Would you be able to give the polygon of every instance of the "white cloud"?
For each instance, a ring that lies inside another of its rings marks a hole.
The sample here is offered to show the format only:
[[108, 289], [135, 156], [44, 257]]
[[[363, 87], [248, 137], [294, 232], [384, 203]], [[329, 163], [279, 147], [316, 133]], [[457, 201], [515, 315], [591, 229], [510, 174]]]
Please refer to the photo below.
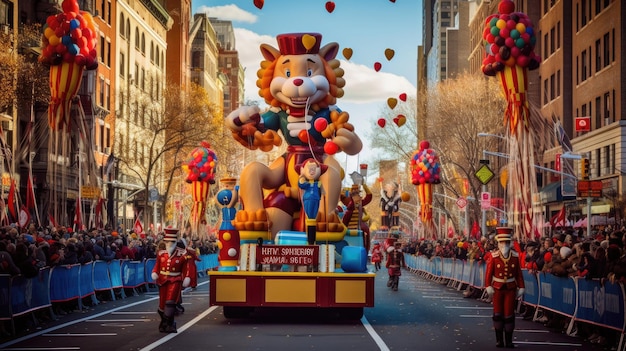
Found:
[[197, 10], [198, 13], [206, 13], [210, 17], [215, 17], [221, 20], [227, 20], [235, 22], [255, 23], [259, 17], [247, 11], [243, 10], [234, 4], [229, 5], [217, 6], [212, 7], [206, 6], [199, 6]]
[[[415, 94], [416, 88], [404, 77], [385, 72], [377, 72], [372, 68], [348, 61], [342, 60], [341, 65], [345, 72], [346, 85], [344, 89], [345, 94], [339, 101], [361, 104], [385, 102], [388, 97], [400, 95], [400, 93]], [[261, 35], [249, 30], [235, 27], [234, 31], [236, 38], [236, 48], [239, 54], [240, 63], [245, 69], [245, 100], [259, 101], [258, 90], [256, 86], [257, 74], [260, 63], [263, 59], [259, 49], [261, 44], [265, 43], [277, 47], [275, 36]]]

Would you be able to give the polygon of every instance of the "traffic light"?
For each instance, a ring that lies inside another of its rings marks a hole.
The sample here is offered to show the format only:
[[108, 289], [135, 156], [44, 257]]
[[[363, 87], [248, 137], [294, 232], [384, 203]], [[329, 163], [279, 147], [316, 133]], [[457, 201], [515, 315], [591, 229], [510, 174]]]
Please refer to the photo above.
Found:
[[589, 164], [589, 160], [590, 159], [585, 158], [581, 159], [581, 175], [582, 179], [587, 180], [589, 179], [590, 173]]

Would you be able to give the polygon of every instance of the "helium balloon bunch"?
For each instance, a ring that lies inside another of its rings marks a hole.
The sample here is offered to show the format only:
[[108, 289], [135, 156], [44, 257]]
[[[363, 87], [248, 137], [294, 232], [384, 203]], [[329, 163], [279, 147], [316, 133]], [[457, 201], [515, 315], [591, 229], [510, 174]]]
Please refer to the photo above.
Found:
[[51, 65], [58, 65], [62, 63], [75, 63], [89, 70], [96, 69], [98, 65], [96, 48], [97, 40], [97, 31], [93, 18], [90, 13], [80, 10], [77, 0], [63, 0], [62, 7], [64, 12], [54, 15], [49, 16], [46, 21], [42, 38], [42, 53], [39, 58], [39, 62]]
[[531, 70], [538, 68], [542, 59], [533, 51], [537, 40], [535, 34], [532, 22], [526, 14], [522, 12], [514, 12], [515, 8], [514, 2], [510, 0], [502, 0], [498, 6], [499, 14], [493, 14], [487, 17], [483, 33], [486, 49], [486, 56], [483, 61], [482, 70], [485, 75], [494, 76], [499, 72], [503, 70], [505, 66], [512, 67], [516, 65]]
[[410, 161], [411, 169], [411, 174], [412, 184], [416, 185], [423, 184], [440, 184], [440, 176], [441, 170], [440, 168], [439, 157], [434, 150], [429, 148], [430, 146], [429, 141], [421, 141], [419, 150], [415, 151]]
[[214, 151], [210, 148], [210, 144], [204, 140], [200, 146], [192, 150], [190, 159], [184, 164], [182, 166], [183, 171], [187, 173], [186, 183], [191, 183], [196, 181], [207, 182], [211, 184], [215, 184], [215, 168], [217, 161], [217, 157]]

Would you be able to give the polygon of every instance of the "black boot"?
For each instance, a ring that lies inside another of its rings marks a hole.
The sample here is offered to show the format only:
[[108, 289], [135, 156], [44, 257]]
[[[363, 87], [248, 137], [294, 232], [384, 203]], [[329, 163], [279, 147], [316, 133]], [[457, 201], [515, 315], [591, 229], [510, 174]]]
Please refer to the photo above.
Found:
[[505, 339], [505, 347], [508, 348], [515, 348], [514, 344], [513, 343], [513, 332], [504, 331], [506, 332], [504, 333]]
[[165, 332], [165, 329], [167, 325], [167, 323], [165, 319], [164, 312], [160, 310], [157, 310], [158, 313], [161, 319], [160, 322], [159, 327], [159, 331], [161, 332]]
[[170, 333], [177, 333], [176, 324], [176, 323], [173, 316], [169, 317], [165, 316], [166, 321], [166, 325], [163, 331], [161, 332]]
[[505, 347], [507, 348], [514, 348], [513, 339], [513, 333], [515, 325], [515, 318], [513, 315], [512, 317], [508, 317], [504, 319], [504, 325]]
[[493, 324], [496, 335], [496, 347], [500, 348], [504, 347], [503, 333], [504, 329], [504, 323], [502, 315], [497, 314], [499, 315], [493, 315], [492, 320], [493, 320]]

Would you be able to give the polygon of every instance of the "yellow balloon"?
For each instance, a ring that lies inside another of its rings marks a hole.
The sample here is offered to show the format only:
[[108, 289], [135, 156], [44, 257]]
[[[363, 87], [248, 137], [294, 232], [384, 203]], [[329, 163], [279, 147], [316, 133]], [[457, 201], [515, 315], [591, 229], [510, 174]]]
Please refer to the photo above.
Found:
[[55, 35], [53, 35], [49, 37], [48, 40], [50, 44], [50, 45], [55, 46], [59, 44], [60, 43], [60, 39]]
[[384, 53], [387, 60], [391, 60], [394, 56], [395, 55], [395, 51], [393, 49], [387, 48]]
[[395, 98], [388, 98], [387, 102], [389, 107], [392, 109], [394, 109], [397, 104], [397, 99]]
[[308, 34], [304, 34], [302, 38], [302, 42], [304, 46], [307, 50], [309, 50], [314, 46], [316, 42], [316, 38], [315, 37]]
[[500, 183], [503, 188], [505, 188], [507, 187], [508, 179], [508, 168], [507, 170], [506, 168], [502, 170], [500, 176]]
[[353, 50], [350, 48], [344, 48], [342, 52], [344, 57], [347, 59], [345, 60], [350, 60], [351, 56], [352, 58]]
[[46, 38], [50, 38], [53, 34], [54, 36], [55, 31], [49, 27], [48, 27], [44, 30], [44, 34]]

